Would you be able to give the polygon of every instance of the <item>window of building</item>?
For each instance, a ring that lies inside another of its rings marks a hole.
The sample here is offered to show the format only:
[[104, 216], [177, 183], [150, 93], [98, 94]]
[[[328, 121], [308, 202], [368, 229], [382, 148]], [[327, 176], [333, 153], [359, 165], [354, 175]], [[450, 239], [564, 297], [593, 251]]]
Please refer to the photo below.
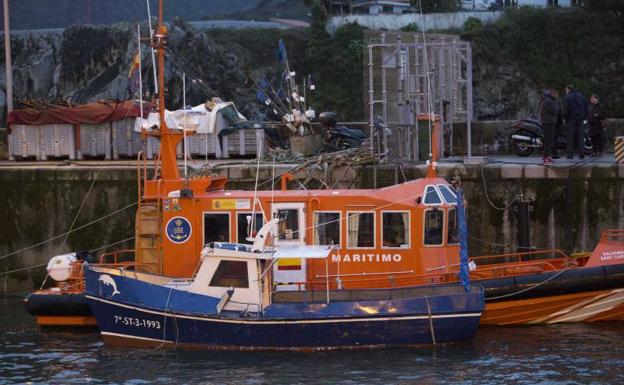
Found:
[[336, 248], [340, 246], [340, 212], [314, 212], [314, 245], [335, 245]]
[[455, 244], [459, 243], [458, 232], [457, 210], [454, 208], [448, 210], [448, 217], [447, 224], [448, 222], [447, 239], [447, 244]]
[[204, 244], [215, 242], [230, 242], [230, 215], [227, 213], [204, 213]]
[[382, 225], [383, 235], [383, 247], [392, 248], [409, 248], [409, 212], [383, 212], [382, 217], [383, 227]]
[[362, 212], [358, 213], [348, 213], [348, 248], [367, 248], [374, 247], [375, 242], [374, 223], [374, 213]]
[[442, 203], [442, 201], [437, 191], [433, 185], [430, 185], [426, 187], [425, 192], [425, 197], [423, 201], [424, 204], [433, 205], [437, 205]]
[[221, 260], [210, 282], [210, 286], [219, 287], [249, 288], [247, 266], [247, 262], [243, 261], [233, 261]]
[[424, 218], [425, 223], [424, 228], [424, 245], [442, 245], [443, 224], [444, 212], [445, 211], [437, 209], [430, 210], [426, 210]]
[[278, 236], [280, 240], [296, 240], [301, 239], [301, 236], [299, 226], [299, 209], [280, 209], [277, 211], [277, 215], [280, 219], [278, 227]]
[[260, 229], [264, 225], [263, 221], [263, 217], [262, 213], [255, 213], [255, 218], [252, 222], [252, 213], [237, 213], [237, 242], [239, 243], [252, 244], [252, 241], [247, 241], [247, 237], [254, 237]]

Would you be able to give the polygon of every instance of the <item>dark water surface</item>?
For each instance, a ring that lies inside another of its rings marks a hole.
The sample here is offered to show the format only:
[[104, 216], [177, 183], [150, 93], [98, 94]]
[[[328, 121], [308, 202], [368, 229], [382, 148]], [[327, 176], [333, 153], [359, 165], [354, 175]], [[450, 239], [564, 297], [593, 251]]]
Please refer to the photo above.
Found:
[[479, 330], [477, 338], [470, 342], [433, 348], [330, 352], [320, 353], [170, 352], [109, 348], [105, 347], [96, 333], [49, 331], [41, 332], [23, 308], [19, 298], [0, 298], [0, 384], [30, 383], [35, 384], [250, 384], [549, 384], [624, 384], [624, 323], [579, 324], [507, 328], [484, 328]]

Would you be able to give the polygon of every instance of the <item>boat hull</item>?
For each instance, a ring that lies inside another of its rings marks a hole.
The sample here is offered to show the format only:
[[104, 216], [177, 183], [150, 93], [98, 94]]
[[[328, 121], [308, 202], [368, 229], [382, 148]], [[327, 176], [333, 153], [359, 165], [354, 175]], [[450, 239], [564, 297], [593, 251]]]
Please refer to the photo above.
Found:
[[95, 318], [93, 317], [84, 292], [56, 292], [49, 290], [41, 290], [30, 294], [24, 301], [24, 305], [27, 311], [36, 317], [36, 321], [39, 326], [46, 327], [78, 327], [95, 328], [97, 324]]
[[486, 309], [481, 320], [481, 325], [517, 325], [563, 323], [568, 322], [588, 322], [624, 320], [624, 289], [595, 291], [551, 296], [544, 296], [527, 299], [514, 300], [486, 303]]
[[325, 350], [420, 345], [468, 340], [474, 336], [479, 322], [480, 313], [433, 315], [367, 317], [332, 319], [268, 320], [260, 319], [220, 319], [212, 317], [167, 314], [163, 312], [144, 309], [88, 296], [104, 341], [110, 345], [132, 347], [151, 347], [220, 350]]
[[588, 322], [624, 320], [624, 264], [616, 265], [573, 269], [514, 277], [505, 277], [476, 281], [485, 287], [486, 309], [481, 320], [481, 325], [516, 325], [573, 322]]
[[350, 298], [326, 302], [326, 296], [312, 301], [283, 298], [265, 307], [263, 312], [218, 311], [216, 298], [124, 276], [103, 274], [86, 268], [86, 296], [105, 342], [115, 345], [142, 347], [160, 347], [245, 350], [323, 350], [430, 344], [469, 340], [475, 335], [484, 306], [483, 290], [474, 286], [469, 294], [457, 285], [380, 290], [328, 292], [329, 298], [333, 295]]

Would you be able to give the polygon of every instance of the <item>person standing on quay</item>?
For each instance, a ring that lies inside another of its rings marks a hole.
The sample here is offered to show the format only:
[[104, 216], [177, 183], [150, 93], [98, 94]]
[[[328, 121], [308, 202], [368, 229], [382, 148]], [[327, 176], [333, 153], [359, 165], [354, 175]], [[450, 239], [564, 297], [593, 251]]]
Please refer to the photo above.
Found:
[[583, 122], [586, 118], [587, 114], [587, 101], [584, 95], [576, 90], [572, 84], [565, 87], [566, 94], [564, 104], [565, 111], [564, 115], [567, 127], [567, 158], [572, 160], [575, 146], [579, 154], [580, 159], [584, 159], [584, 129]]
[[598, 95], [592, 94], [590, 98], [590, 105], [588, 111], [589, 133], [593, 146], [592, 156], [601, 156], [603, 149], [603, 133], [605, 129], [605, 116], [600, 105]]
[[544, 92], [541, 103], [540, 102], [539, 115], [540, 121], [544, 132], [543, 155], [543, 163], [552, 163], [553, 161], [551, 155], [556, 158], [558, 157], [555, 137], [555, 128], [560, 111], [560, 107], [555, 97], [555, 92], [551, 89], [549, 89]]

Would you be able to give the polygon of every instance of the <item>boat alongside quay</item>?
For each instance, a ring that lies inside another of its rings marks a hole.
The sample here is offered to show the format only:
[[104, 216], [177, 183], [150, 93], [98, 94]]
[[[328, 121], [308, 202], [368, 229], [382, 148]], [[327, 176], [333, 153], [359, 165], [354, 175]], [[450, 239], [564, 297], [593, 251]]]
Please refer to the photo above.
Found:
[[[263, 302], [255, 303], [254, 322], [261, 322], [259, 307], [265, 305], [271, 322], [300, 321], [284, 304], [285, 313], [272, 313], [283, 298], [307, 298], [308, 293], [329, 293], [327, 298], [334, 308], [355, 305], [341, 298], [368, 299], [359, 295], [368, 290], [389, 294], [378, 301], [389, 301], [404, 290], [430, 290], [458, 285], [461, 261], [460, 254], [458, 206], [463, 199], [452, 184], [436, 175], [438, 140], [441, 127], [438, 116], [420, 115], [416, 118], [431, 124], [433, 151], [426, 177], [380, 189], [287, 190], [288, 174], [283, 176], [281, 191], [232, 191], [225, 188], [227, 179], [221, 176], [205, 175], [189, 178], [180, 177], [175, 148], [187, 133], [167, 127], [164, 117], [164, 99], [159, 98], [160, 130], [144, 134], [161, 139], [160, 155], [154, 176], [149, 178], [146, 167], [139, 167], [139, 189], [135, 244], [136, 267], [113, 272], [93, 266], [83, 270], [92, 279], [89, 299], [109, 341], [117, 338], [110, 333], [127, 334], [121, 324], [161, 325], [164, 337], [157, 338], [154, 333], [138, 335], [158, 344], [179, 341], [171, 328], [180, 320], [169, 314], [169, 308], [156, 293], [168, 292], [182, 298], [192, 307], [204, 302], [209, 309], [199, 313], [183, 307], [176, 309], [191, 329], [211, 328], [213, 322], [221, 322], [215, 309], [223, 294], [212, 296], [181, 289], [198, 279], [196, 271], [207, 262], [200, 258], [207, 245], [218, 243], [244, 244], [254, 237], [263, 225], [277, 218], [272, 231], [275, 248], [332, 245], [326, 258], [305, 258], [295, 255], [285, 258], [269, 258], [271, 279], [263, 290]], [[474, 267], [469, 277], [485, 288], [486, 306], [482, 324], [514, 324], [611, 320], [621, 320], [622, 261], [616, 257], [622, 251], [622, 241], [619, 235], [598, 244], [597, 251], [609, 244], [614, 249], [596, 258], [573, 258], [553, 251], [541, 259], [531, 252], [473, 258]], [[153, 43], [163, 68], [166, 29], [161, 23]], [[433, 313], [422, 313], [422, 299], [409, 297], [411, 317], [433, 317]], [[186, 335], [184, 341], [190, 345], [221, 346], [212, 334], [207, 340]], [[366, 307], [391, 317], [379, 302], [367, 302]], [[301, 340], [292, 346], [317, 349], [329, 344], [311, 345]], [[111, 326], [111, 310], [124, 308], [123, 313]], [[342, 345], [370, 344], [359, 337], [353, 341], [346, 339]], [[345, 319], [359, 319], [363, 314], [344, 311]], [[234, 314], [226, 313], [232, 324], [244, 322]], [[295, 307], [316, 317], [314, 307]], [[240, 346], [236, 340], [230, 340], [222, 346]], [[109, 294], [104, 291], [112, 282], [117, 286]], [[415, 336], [411, 342], [420, 343], [425, 339]], [[150, 293], [147, 298], [139, 299], [143, 290]], [[151, 312], [158, 317], [140, 318]], [[261, 348], [280, 348], [259, 343]], [[153, 295], [162, 302], [150, 302]], [[605, 255], [614, 256], [608, 264]], [[403, 307], [402, 303], [393, 304], [393, 308]], [[99, 280], [105, 273], [111, 278]]]
[[[217, 244], [206, 247], [202, 252], [202, 261], [196, 276], [189, 280], [177, 280], [144, 273], [126, 272], [87, 266], [85, 270], [86, 282], [86, 295], [105, 343], [118, 346], [226, 350], [323, 350], [404, 346], [453, 342], [470, 339], [474, 336], [484, 304], [482, 288], [473, 286], [467, 292], [462, 285], [443, 285], [390, 289], [330, 290], [328, 281], [325, 290], [311, 290], [271, 292], [273, 276], [270, 266], [279, 260], [293, 257], [325, 261], [332, 249], [326, 246], [303, 246], [269, 250], [241, 244]], [[276, 219], [264, 226], [274, 226]]]

